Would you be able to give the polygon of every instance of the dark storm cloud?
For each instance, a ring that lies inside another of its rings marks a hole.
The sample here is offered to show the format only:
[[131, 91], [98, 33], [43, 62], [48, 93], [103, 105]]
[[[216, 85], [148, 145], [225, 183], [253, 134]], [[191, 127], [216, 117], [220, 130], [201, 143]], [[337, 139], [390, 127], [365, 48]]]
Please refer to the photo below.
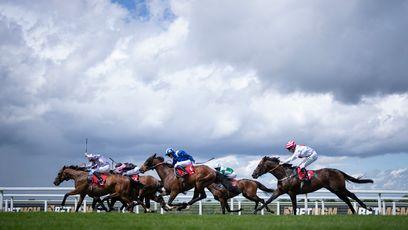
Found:
[[217, 4], [213, 1], [203, 1], [193, 4], [190, 15], [192, 35], [191, 42], [207, 61], [215, 60], [234, 63], [240, 66], [251, 66], [257, 70], [259, 75], [268, 86], [286, 92], [300, 91], [321, 93], [326, 92], [333, 93], [336, 98], [344, 102], [357, 102], [364, 96], [407, 92], [408, 88], [408, 49], [406, 45], [408, 34], [404, 32], [408, 26], [408, 3], [404, 1], [312, 1], [305, 2], [293, 1], [255, 1], [249, 4], [245, 2], [227, 1]]

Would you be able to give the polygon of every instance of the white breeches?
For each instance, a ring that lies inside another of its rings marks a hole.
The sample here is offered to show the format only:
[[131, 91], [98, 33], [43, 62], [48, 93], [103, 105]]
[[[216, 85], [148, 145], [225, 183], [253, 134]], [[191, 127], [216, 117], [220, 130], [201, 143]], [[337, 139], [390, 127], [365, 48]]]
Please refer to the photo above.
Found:
[[315, 153], [311, 153], [313, 154], [303, 160], [302, 162], [299, 166], [299, 167], [304, 168], [305, 168], [311, 164], [315, 161], [316, 161], [318, 157], [316, 152], [313, 152]]
[[139, 167], [135, 167], [135, 168], [124, 173], [122, 174], [128, 176], [137, 175], [141, 172], [139, 172]]
[[185, 167], [192, 164], [193, 163], [189, 160], [184, 160], [186, 161], [181, 161], [176, 163], [174, 167], [175, 168], [177, 168], [179, 166]]
[[104, 173], [108, 173], [110, 169], [110, 165], [104, 165], [106, 166], [102, 166], [98, 168], [91, 170], [89, 174], [91, 175], [92, 174], [95, 172]]

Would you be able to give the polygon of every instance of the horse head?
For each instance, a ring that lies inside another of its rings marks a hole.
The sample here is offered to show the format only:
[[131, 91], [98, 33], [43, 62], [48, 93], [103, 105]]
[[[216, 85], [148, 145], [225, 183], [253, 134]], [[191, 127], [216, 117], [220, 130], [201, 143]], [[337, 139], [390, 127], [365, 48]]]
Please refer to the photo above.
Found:
[[266, 156], [261, 159], [261, 160], [254, 171], [253, 172], [252, 177], [255, 179], [259, 178], [258, 177], [263, 175], [279, 165], [280, 161], [278, 157], [270, 157]]
[[157, 156], [157, 154], [155, 153], [147, 159], [146, 160], [140, 167], [140, 172], [143, 173], [149, 170], [150, 170], [154, 169], [157, 165], [158, 164], [164, 162], [164, 158], [161, 156]]
[[66, 174], [65, 172], [66, 166], [63, 166], [59, 171], [53, 183], [55, 184], [53, 185], [59, 186], [59, 184], [60, 184], [64, 181], [69, 179]]

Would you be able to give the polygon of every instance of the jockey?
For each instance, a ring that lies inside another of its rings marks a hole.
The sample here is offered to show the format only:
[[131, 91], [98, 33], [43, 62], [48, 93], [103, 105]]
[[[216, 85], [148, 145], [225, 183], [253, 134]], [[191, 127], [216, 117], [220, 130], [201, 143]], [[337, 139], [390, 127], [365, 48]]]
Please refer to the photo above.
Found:
[[166, 151], [166, 156], [169, 156], [173, 160], [172, 164], [174, 167], [175, 172], [176, 176], [178, 176], [176, 172], [176, 171], [178, 168], [186, 172], [186, 167], [195, 163], [195, 161], [192, 156], [191, 156], [186, 152], [183, 150], [179, 150], [175, 151], [171, 148], [168, 148]]
[[98, 178], [98, 182], [102, 185], [103, 184], [103, 180], [100, 174], [103, 173], [108, 173], [110, 169], [110, 164], [108, 160], [104, 157], [98, 154], [86, 153], [85, 152], [85, 156], [89, 161], [89, 163], [85, 166], [90, 170], [89, 173], [89, 179], [93, 178], [92, 177], [92, 175], [94, 175]]
[[312, 163], [317, 160], [318, 156], [316, 151], [310, 147], [302, 145], [297, 145], [293, 139], [286, 144], [285, 148], [289, 150], [289, 151], [294, 154], [282, 163], [288, 163], [296, 159], [297, 158], [304, 158], [304, 159], [299, 165], [300, 169], [301, 167], [301, 172], [305, 175], [304, 179], [307, 180], [307, 173], [305, 168]]
[[131, 163], [119, 163], [115, 165], [115, 169], [114, 172], [125, 176], [130, 176], [137, 175], [141, 172], [139, 170], [140, 168], [135, 165]]
[[229, 179], [233, 180], [233, 179], [237, 178], [235, 177], [237, 176], [232, 168], [223, 166], [221, 163], [218, 163], [215, 168], [215, 170], [219, 172], [225, 176]]

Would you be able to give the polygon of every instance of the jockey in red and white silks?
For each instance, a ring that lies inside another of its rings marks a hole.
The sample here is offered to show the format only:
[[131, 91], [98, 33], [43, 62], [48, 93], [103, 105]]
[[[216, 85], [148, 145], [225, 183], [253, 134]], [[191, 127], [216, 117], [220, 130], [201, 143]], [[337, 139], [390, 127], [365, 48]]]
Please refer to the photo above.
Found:
[[114, 171], [119, 174], [126, 176], [131, 176], [140, 174], [140, 168], [135, 165], [131, 163], [119, 163], [115, 166], [115, 170]]
[[317, 160], [318, 156], [316, 151], [310, 147], [302, 145], [298, 145], [292, 140], [287, 143], [285, 147], [291, 152], [294, 154], [282, 163], [288, 163], [298, 158], [304, 158], [304, 160], [300, 163], [299, 167], [304, 171], [306, 167], [312, 163]]

